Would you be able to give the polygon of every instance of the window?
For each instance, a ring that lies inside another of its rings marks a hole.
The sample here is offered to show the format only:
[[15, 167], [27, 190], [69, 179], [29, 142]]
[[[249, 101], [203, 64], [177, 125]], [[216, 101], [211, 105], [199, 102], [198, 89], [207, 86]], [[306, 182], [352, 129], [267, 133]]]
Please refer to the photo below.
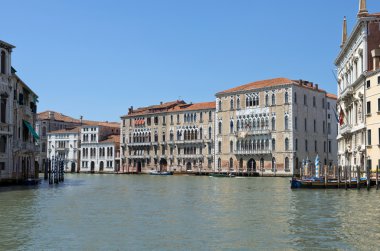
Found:
[[380, 76], [378, 76], [378, 84], [380, 84]]
[[328, 143], [328, 150], [330, 154], [332, 152], [331, 148], [332, 148], [331, 144], [331, 140], [329, 140]]
[[222, 103], [220, 99], [218, 102], [218, 108], [220, 112], [222, 109]]
[[295, 124], [294, 127], [296, 131], [298, 128], [298, 119], [299, 118], [295, 117]]
[[324, 141], [324, 151], [326, 154], [326, 141]]
[[233, 160], [231, 157], [229, 161], [229, 167], [231, 171], [233, 168]]
[[378, 112], [380, 112], [380, 97], [378, 100]]
[[230, 110], [233, 110], [234, 108], [234, 102], [232, 97], [231, 96], [230, 105]]
[[297, 93], [295, 91], [294, 96], [294, 103], [297, 104]]
[[208, 130], [208, 135], [209, 139], [212, 139], [212, 129], [210, 126]]
[[289, 95], [287, 91], [285, 93], [285, 104], [288, 104], [289, 102]]
[[158, 123], [158, 117], [154, 117], [154, 124], [157, 125]]
[[327, 107], [329, 111], [330, 109], [330, 102], [327, 102]]
[[6, 151], [7, 140], [6, 135], [5, 137], [4, 135], [0, 137], [0, 151], [1, 153], [5, 153]]
[[287, 138], [285, 138], [285, 151], [288, 151], [289, 149], [289, 139]]
[[275, 117], [272, 117], [272, 129], [273, 131], [276, 130], [276, 124]]
[[331, 134], [331, 124], [332, 123], [328, 122], [328, 128], [327, 126], [328, 132], [328, 134]]
[[298, 151], [298, 139], [295, 139], [295, 150]]
[[4, 51], [1, 51], [1, 72], [2, 74], [6, 74], [6, 55]]
[[230, 153], [233, 153], [233, 141], [230, 141]]
[[308, 96], [304, 95], [304, 105], [307, 106], [307, 97]]
[[208, 113], [208, 121], [212, 121], [212, 113], [210, 110]]
[[368, 139], [368, 145], [371, 146], [372, 145], [371, 138], [371, 130], [369, 130], [367, 131]]
[[323, 134], [325, 134], [325, 129], [326, 125], [324, 124], [327, 122], [323, 121]]
[[276, 103], [276, 98], [274, 92], [272, 95], [272, 105], [275, 105]]
[[288, 171], [286, 172], [290, 171], [289, 166], [289, 159], [287, 156], [285, 159], [285, 171]]
[[221, 134], [222, 132], [222, 123], [223, 122], [219, 121], [218, 126], [218, 134]]
[[314, 134], [316, 131], [316, 119], [315, 121], [314, 119], [313, 124]]
[[275, 143], [275, 139], [272, 139], [272, 151], [275, 151], [276, 148]]
[[170, 115], [170, 124], [173, 124], [173, 115]]
[[285, 130], [288, 130], [289, 128], [289, 121], [288, 116], [285, 116]]
[[218, 144], [218, 152], [221, 153], [222, 152], [221, 141], [219, 141]]
[[232, 134], [234, 129], [234, 125], [233, 121], [230, 121], [230, 134]]
[[369, 100], [367, 103], [367, 114], [371, 114], [371, 103]]
[[1, 114], [0, 118], [0, 122], [5, 123], [6, 123], [6, 112], [7, 100], [5, 98], [1, 98], [0, 112]]
[[162, 117], [163, 125], [167, 124], [166, 123], [166, 116], [164, 116]]
[[380, 145], [380, 127], [378, 130], [378, 145]]
[[318, 152], [317, 147], [317, 141], [315, 139], [314, 144], [314, 151], [317, 152]]
[[269, 96], [267, 93], [265, 96], [265, 106], [269, 106]]
[[309, 141], [305, 140], [305, 151], [308, 152], [308, 142]]
[[316, 98], [317, 97], [313, 96], [313, 107], [317, 106], [316, 105]]
[[367, 89], [370, 88], [371, 85], [370, 80], [367, 80], [366, 85]]
[[307, 130], [307, 120], [305, 117], [304, 122], [304, 129], [306, 133]]
[[323, 97], [322, 102], [322, 107], [324, 110], [325, 106], [325, 99]]

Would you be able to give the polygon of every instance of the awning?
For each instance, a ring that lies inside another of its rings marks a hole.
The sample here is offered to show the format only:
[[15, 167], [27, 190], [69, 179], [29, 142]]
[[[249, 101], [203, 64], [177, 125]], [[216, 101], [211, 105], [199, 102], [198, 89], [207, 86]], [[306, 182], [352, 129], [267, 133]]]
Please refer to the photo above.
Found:
[[28, 129], [29, 131], [33, 136], [37, 141], [39, 138], [38, 134], [36, 132], [31, 124], [27, 121], [23, 120], [23, 122]]

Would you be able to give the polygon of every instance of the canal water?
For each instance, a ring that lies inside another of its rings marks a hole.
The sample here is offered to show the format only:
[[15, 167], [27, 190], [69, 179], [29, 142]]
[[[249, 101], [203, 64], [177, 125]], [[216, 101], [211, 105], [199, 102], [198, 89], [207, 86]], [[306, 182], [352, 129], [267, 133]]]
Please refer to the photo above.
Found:
[[85, 175], [67, 175], [64, 184], [50, 186], [43, 182], [38, 189], [0, 188], [0, 250], [263, 250], [283, 249], [292, 250], [317, 249], [380, 250], [380, 191], [352, 190], [290, 190], [288, 178], [220, 178], [181, 176], [113, 175]]

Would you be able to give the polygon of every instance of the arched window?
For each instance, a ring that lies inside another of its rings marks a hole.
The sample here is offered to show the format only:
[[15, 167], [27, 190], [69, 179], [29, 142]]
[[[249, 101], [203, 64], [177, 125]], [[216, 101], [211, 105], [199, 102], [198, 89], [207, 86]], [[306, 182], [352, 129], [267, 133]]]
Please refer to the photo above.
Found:
[[0, 151], [1, 153], [5, 153], [6, 151], [7, 140], [6, 135], [5, 137], [4, 135], [0, 137]]
[[1, 72], [2, 74], [6, 74], [6, 53], [3, 51], [1, 51]]
[[272, 139], [272, 151], [275, 151], [276, 148], [275, 143], [275, 139]]
[[41, 150], [42, 152], [46, 152], [46, 144], [44, 141], [42, 144]]
[[289, 128], [289, 120], [287, 114], [285, 117], [285, 130], [288, 130]]
[[234, 103], [233, 98], [231, 98], [230, 103], [230, 109], [233, 110], [234, 108]]
[[246, 96], [246, 107], [249, 107], [250, 105], [250, 101], [249, 96]]
[[222, 123], [223, 122], [219, 121], [218, 126], [218, 134], [222, 134]]
[[213, 128], [209, 127], [208, 132], [208, 138], [211, 139], [212, 139], [212, 129]]
[[43, 126], [42, 129], [42, 136], [45, 137], [46, 137], [46, 135], [47, 131], [45, 126]]
[[271, 124], [272, 128], [273, 131], [276, 130], [276, 126], [275, 117], [272, 117], [272, 126]]
[[233, 121], [230, 121], [230, 133], [232, 134], [233, 133], [234, 125]]
[[219, 111], [223, 110], [222, 109], [222, 103], [220, 99], [218, 103]]
[[272, 105], [275, 105], [276, 103], [276, 98], [274, 92], [272, 95]]
[[219, 170], [221, 170], [221, 160], [222, 159], [218, 158], [218, 163], [217, 161], [218, 169]]
[[237, 109], [240, 109], [240, 98], [238, 96], [237, 101]]
[[285, 138], [285, 150], [288, 151], [289, 149], [289, 139], [287, 138]]
[[221, 141], [219, 141], [218, 144], [218, 152], [221, 153], [222, 152]]
[[294, 102], [296, 105], [297, 101], [297, 94], [298, 93], [294, 92]]
[[203, 132], [202, 128], [200, 128], [199, 133], [199, 139], [201, 139], [202, 141], [203, 137]]
[[288, 104], [289, 102], [289, 95], [287, 91], [285, 93], [285, 104]]
[[237, 120], [237, 128], [236, 126], [237, 131], [240, 131], [240, 120]]
[[209, 121], [212, 121], [212, 113], [213, 112], [209, 111]]
[[230, 170], [231, 170], [235, 169], [233, 167], [233, 160], [231, 157], [229, 161], [229, 166]]
[[6, 120], [6, 114], [7, 116], [6, 112], [8, 110], [6, 109], [7, 105], [7, 99], [5, 97], [1, 97], [0, 110], [0, 122], [4, 123], [8, 122]]
[[269, 106], [269, 96], [267, 93], [265, 96], [265, 106]]
[[285, 171], [290, 171], [289, 166], [289, 159], [287, 156], [285, 159]]
[[230, 153], [233, 153], [233, 141], [230, 141]]

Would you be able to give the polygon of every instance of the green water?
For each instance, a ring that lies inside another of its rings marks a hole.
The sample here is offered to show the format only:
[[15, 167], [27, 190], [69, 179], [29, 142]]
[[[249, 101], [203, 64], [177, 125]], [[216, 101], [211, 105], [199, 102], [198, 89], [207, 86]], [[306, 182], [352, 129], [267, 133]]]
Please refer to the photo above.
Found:
[[369, 192], [365, 190], [290, 190], [288, 178], [221, 178], [178, 176], [154, 176], [144, 175], [138, 176], [116, 175], [66, 175], [65, 183], [55, 186], [50, 186], [44, 182], [36, 189], [0, 188], [0, 250], [264, 250], [292, 249], [299, 250], [308, 250], [313, 249], [376, 250], [380, 248], [380, 192], [373, 189]]

